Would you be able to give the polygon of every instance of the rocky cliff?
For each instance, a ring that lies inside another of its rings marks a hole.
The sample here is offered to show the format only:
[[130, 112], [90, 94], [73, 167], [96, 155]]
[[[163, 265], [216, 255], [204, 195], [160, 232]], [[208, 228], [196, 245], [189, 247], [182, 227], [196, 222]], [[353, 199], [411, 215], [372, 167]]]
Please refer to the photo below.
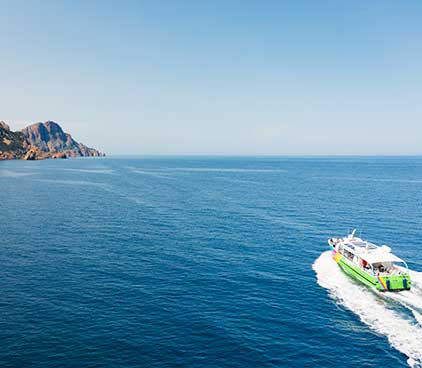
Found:
[[9, 127], [4, 121], [0, 121], [0, 159], [10, 159], [23, 158], [28, 149], [28, 144], [22, 132], [12, 132]]
[[52, 121], [48, 121], [46, 122], [33, 124], [23, 129], [22, 132], [28, 143], [39, 150], [43, 153], [47, 153], [49, 155], [54, 155], [60, 153], [65, 153], [67, 157], [96, 156], [103, 156], [102, 153], [92, 148], [90, 148], [81, 143], [75, 141], [70, 134], [64, 132], [58, 124]]
[[70, 134], [64, 132], [58, 124], [52, 121], [33, 124], [25, 128], [20, 132], [12, 132], [5, 122], [0, 122], [0, 159], [12, 159], [14, 158], [32, 160], [50, 158], [60, 158], [90, 156], [104, 156], [104, 154], [96, 150], [74, 140]]

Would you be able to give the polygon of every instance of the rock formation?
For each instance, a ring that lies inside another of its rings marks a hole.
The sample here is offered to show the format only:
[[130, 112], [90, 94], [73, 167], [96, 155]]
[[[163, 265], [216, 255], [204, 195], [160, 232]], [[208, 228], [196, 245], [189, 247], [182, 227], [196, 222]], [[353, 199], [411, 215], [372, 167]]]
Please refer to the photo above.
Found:
[[74, 140], [70, 134], [64, 132], [58, 124], [52, 121], [33, 124], [25, 128], [20, 132], [12, 132], [6, 123], [0, 121], [0, 159], [15, 159], [35, 160], [49, 158], [60, 158], [90, 156], [104, 156], [104, 154], [96, 150]]
[[28, 149], [28, 144], [22, 132], [12, 132], [9, 127], [4, 121], [0, 121], [0, 159], [18, 159], [23, 157]]
[[33, 124], [23, 129], [22, 132], [29, 144], [37, 148], [42, 152], [50, 154], [50, 156], [57, 155], [59, 153], [64, 153], [68, 157], [95, 156], [104, 156], [101, 152], [77, 142], [72, 138], [70, 134], [64, 132], [58, 124], [52, 121], [48, 121], [46, 122]]

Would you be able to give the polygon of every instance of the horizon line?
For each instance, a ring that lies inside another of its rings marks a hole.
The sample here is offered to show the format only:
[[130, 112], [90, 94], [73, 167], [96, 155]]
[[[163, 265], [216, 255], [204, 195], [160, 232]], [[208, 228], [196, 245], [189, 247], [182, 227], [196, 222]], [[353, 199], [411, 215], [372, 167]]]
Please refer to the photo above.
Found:
[[335, 157], [346, 157], [357, 158], [361, 157], [384, 158], [407, 157], [422, 158], [422, 153], [416, 154], [216, 154], [196, 153], [194, 154], [190, 153], [186, 154], [180, 153], [169, 154], [161, 153], [152, 154], [148, 153], [144, 154], [140, 153], [132, 154], [106, 154], [105, 158], [134, 157], [271, 157], [285, 157], [290, 158], [321, 157], [321, 158], [328, 157], [326, 158]]

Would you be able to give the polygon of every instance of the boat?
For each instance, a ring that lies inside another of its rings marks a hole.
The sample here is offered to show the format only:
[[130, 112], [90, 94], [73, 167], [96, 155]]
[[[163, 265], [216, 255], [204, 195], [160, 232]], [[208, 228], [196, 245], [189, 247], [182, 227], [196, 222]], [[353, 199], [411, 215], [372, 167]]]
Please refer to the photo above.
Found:
[[349, 235], [343, 238], [332, 238], [327, 241], [332, 250], [333, 258], [343, 271], [362, 283], [376, 290], [385, 292], [390, 291], [410, 290], [411, 286], [411, 281], [408, 267], [405, 261], [395, 255], [391, 252], [391, 248], [386, 245], [379, 246], [355, 236], [356, 230], [354, 230]]

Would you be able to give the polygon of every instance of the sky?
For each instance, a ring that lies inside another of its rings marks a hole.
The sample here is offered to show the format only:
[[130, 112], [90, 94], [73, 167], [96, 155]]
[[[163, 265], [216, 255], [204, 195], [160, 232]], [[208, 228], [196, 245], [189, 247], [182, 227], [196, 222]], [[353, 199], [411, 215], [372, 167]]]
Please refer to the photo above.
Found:
[[16, 130], [34, 122], [52, 120], [57, 122], [77, 140], [111, 154], [172, 155], [422, 155], [422, 1], [357, 0], [293, 1], [204, 0], [98, 1], [0, 0], [0, 118]]

